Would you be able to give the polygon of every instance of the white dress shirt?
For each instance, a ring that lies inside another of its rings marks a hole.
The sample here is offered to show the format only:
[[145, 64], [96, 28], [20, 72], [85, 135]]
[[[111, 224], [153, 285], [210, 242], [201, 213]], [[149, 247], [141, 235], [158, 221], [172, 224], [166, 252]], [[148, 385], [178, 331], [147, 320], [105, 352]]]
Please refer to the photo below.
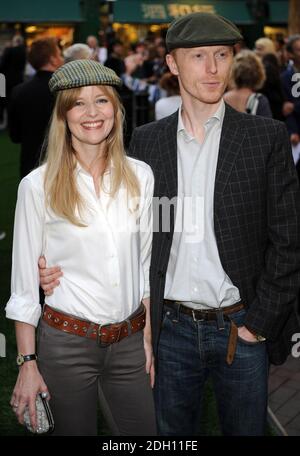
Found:
[[207, 120], [204, 126], [205, 130], [205, 138], [202, 145], [186, 131], [183, 123], [180, 108], [179, 112], [177, 136], [178, 178], [178, 197], [174, 235], [166, 277], [165, 298], [184, 302], [189, 307], [196, 308], [213, 308], [224, 307], [234, 304], [240, 300], [239, 290], [234, 286], [222, 267], [217, 246], [214, 229], [213, 207], [214, 189], [220, 139], [225, 109], [223, 100], [215, 114]]
[[15, 217], [12, 272], [11, 297], [6, 307], [6, 314], [8, 318], [28, 323], [37, 326], [41, 313], [41, 307], [39, 301], [39, 281], [38, 260], [41, 254], [45, 255], [48, 267], [59, 265], [63, 272], [59, 286], [55, 288], [52, 295], [46, 297], [45, 302], [51, 307], [90, 321], [103, 324], [122, 321], [137, 309], [142, 299], [149, 296], [149, 273], [152, 239], [152, 201], [154, 182], [153, 174], [150, 167], [143, 162], [127, 157], [138, 178], [141, 194], [138, 211], [132, 211], [134, 204], [130, 201], [128, 210], [127, 192], [123, 186], [112, 199], [107, 192], [110, 186], [113, 166], [104, 174], [103, 181], [104, 190], [100, 190], [100, 197], [97, 197], [92, 176], [77, 163], [76, 176], [78, 188], [86, 203], [86, 209], [83, 217], [86, 227], [79, 227], [58, 216], [49, 208], [45, 207], [44, 181], [45, 165], [33, 171], [20, 182]]

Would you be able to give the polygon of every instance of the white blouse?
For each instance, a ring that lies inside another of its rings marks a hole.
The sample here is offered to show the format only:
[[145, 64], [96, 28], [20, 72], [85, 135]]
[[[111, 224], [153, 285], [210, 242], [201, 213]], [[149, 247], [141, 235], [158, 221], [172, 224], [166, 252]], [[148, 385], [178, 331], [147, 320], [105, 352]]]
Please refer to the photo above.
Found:
[[138, 210], [132, 210], [136, 204], [128, 201], [126, 188], [121, 187], [115, 197], [111, 198], [108, 193], [114, 166], [103, 176], [103, 189], [97, 198], [92, 177], [77, 163], [76, 175], [78, 188], [86, 203], [86, 209], [82, 219], [87, 226], [79, 227], [58, 216], [45, 204], [44, 183], [45, 165], [33, 171], [20, 182], [15, 217], [13, 251], [11, 296], [6, 308], [7, 318], [28, 323], [37, 326], [41, 313], [41, 306], [39, 302], [39, 281], [38, 260], [41, 254], [45, 255], [48, 267], [59, 265], [63, 272], [59, 286], [55, 288], [52, 295], [46, 297], [45, 302], [51, 307], [90, 321], [103, 324], [122, 321], [137, 309], [142, 299], [149, 296], [149, 273], [152, 239], [152, 203], [154, 179], [151, 169], [146, 163], [127, 157], [139, 181], [141, 194]]

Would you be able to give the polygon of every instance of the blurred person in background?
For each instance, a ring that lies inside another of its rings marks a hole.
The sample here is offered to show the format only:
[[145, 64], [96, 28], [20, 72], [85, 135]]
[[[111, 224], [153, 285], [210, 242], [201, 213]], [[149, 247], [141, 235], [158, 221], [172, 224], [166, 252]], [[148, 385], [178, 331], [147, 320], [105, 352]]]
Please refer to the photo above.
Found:
[[99, 62], [103, 64], [107, 59], [108, 54], [107, 50], [108, 49], [104, 46], [99, 47], [99, 43], [97, 38], [93, 35], [91, 35], [87, 37], [86, 42], [89, 47], [90, 47], [92, 54], [91, 58], [94, 60]]
[[280, 65], [276, 49], [276, 44], [270, 38], [262, 37], [255, 41], [255, 53], [262, 61], [265, 71], [266, 78], [260, 92], [266, 96], [269, 102], [273, 118], [283, 121], [285, 118], [283, 113], [285, 98], [280, 78], [280, 71], [281, 73]]
[[233, 61], [230, 86], [232, 89], [225, 93], [224, 100], [233, 108], [240, 112], [246, 112], [266, 117], [272, 117], [269, 101], [264, 95], [256, 93], [262, 86], [266, 78], [264, 68], [261, 61], [253, 51], [245, 50], [235, 56]]
[[262, 56], [262, 62], [265, 70], [266, 78], [265, 82], [260, 90], [260, 92], [266, 96], [269, 102], [272, 113], [274, 119], [284, 121], [285, 119], [283, 112], [284, 109], [285, 97], [280, 77], [280, 67], [277, 56], [273, 53], [269, 53]]
[[5, 48], [5, 49], [0, 62], [0, 72], [3, 73], [6, 79], [6, 98], [8, 102], [12, 91], [15, 86], [23, 82], [24, 78], [24, 73], [26, 62], [26, 48], [24, 44], [24, 38], [20, 35], [15, 35], [12, 40], [11, 46]]
[[159, 42], [156, 47], [156, 55], [153, 61], [153, 73], [158, 81], [161, 78], [163, 74], [168, 72], [168, 68], [166, 62], [166, 47], [164, 43], [163, 42]]
[[289, 103], [286, 103], [284, 113], [286, 117], [286, 124], [290, 135], [290, 139], [293, 146], [297, 146], [300, 141], [300, 91], [297, 82], [298, 81], [297, 76], [300, 72], [300, 33], [289, 37], [286, 45], [286, 49], [290, 60], [286, 70], [282, 72], [281, 77], [284, 92], [286, 99]]
[[124, 60], [125, 66], [125, 71], [123, 75], [122, 74], [122, 79], [124, 83], [128, 88], [134, 92], [139, 92], [147, 90], [148, 85], [145, 79], [138, 76], [140, 73], [139, 69], [143, 64], [143, 57], [139, 54], [128, 55]]
[[48, 123], [52, 112], [53, 102], [53, 97], [49, 90], [48, 83], [54, 71], [63, 64], [63, 58], [59, 47], [55, 38], [44, 38], [33, 42], [28, 55], [28, 60], [37, 73], [29, 80], [18, 86], [13, 90], [8, 110], [8, 125], [10, 138], [15, 143], [21, 143], [21, 149], [20, 176], [22, 178], [38, 165], [41, 157], [42, 147]]
[[140, 42], [135, 45], [134, 50], [134, 55], [136, 56], [138, 64], [132, 74], [133, 77], [144, 81], [148, 83], [152, 83], [156, 80], [153, 70], [155, 51], [153, 53], [153, 47], [150, 55], [150, 50], [148, 44], [144, 42]]
[[92, 57], [92, 52], [91, 48], [87, 45], [83, 43], [75, 43], [63, 51], [63, 54], [65, 63], [68, 63], [69, 61], [81, 59], [88, 59]]
[[281, 72], [285, 70], [288, 64], [289, 57], [286, 48], [286, 40], [282, 36], [278, 36], [275, 41], [276, 54], [279, 64]]
[[112, 52], [110, 54], [107, 59], [104, 63], [104, 65], [111, 69], [120, 77], [125, 73], [125, 64], [123, 58], [124, 51], [124, 47], [122, 41], [118, 40], [114, 40], [111, 45]]
[[262, 58], [264, 55], [268, 54], [272, 54], [276, 55], [276, 50], [274, 42], [269, 38], [265, 37], [264, 37], [257, 39], [255, 42], [255, 48], [254, 50], [257, 55]]
[[160, 86], [166, 94], [166, 96], [161, 98], [156, 102], [155, 107], [155, 121], [163, 118], [174, 113], [179, 107], [181, 103], [181, 99], [178, 80], [177, 76], [173, 75], [173, 74], [169, 72], [164, 74], [160, 80]]
[[17, 85], [23, 82], [26, 62], [26, 48], [24, 44], [24, 39], [21, 35], [17, 34], [12, 39], [12, 41], [6, 46], [0, 60], [0, 72], [5, 76], [6, 86], [6, 93], [5, 97], [0, 97], [0, 119], [1, 129], [6, 128], [7, 122], [7, 108], [13, 88]]

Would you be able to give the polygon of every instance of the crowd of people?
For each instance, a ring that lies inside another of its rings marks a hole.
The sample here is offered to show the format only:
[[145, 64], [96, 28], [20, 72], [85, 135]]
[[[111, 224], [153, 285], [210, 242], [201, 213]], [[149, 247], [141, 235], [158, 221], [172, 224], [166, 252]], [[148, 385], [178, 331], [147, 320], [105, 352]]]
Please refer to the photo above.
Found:
[[[76, 59], [93, 59], [112, 69], [122, 79], [123, 85], [119, 91], [125, 108], [127, 128], [125, 132], [125, 145], [128, 146], [133, 128], [149, 121], [153, 118], [158, 119], [171, 114], [177, 110], [181, 102], [176, 77], [170, 73], [166, 61], [166, 46], [163, 38], [146, 39], [133, 45], [116, 40], [111, 41], [109, 46], [105, 45], [105, 40], [101, 33], [101, 46], [96, 36], [88, 36], [85, 43], [74, 43], [63, 50], [55, 38], [45, 38], [36, 40], [27, 52], [21, 35], [14, 36], [10, 45], [4, 50], [0, 62], [0, 71], [5, 75], [7, 83], [6, 98], [1, 100], [0, 125], [6, 126], [8, 109], [8, 126], [12, 141], [22, 144], [21, 177], [26, 175], [37, 162], [39, 156], [43, 157], [42, 140], [48, 124], [53, 100], [46, 84], [52, 73], [60, 65]], [[224, 100], [238, 111], [271, 117], [285, 122], [289, 132], [294, 154], [294, 161], [298, 162], [300, 154], [300, 121], [299, 96], [292, 94], [293, 85], [292, 76], [300, 71], [300, 35], [289, 36], [284, 42], [274, 42], [268, 37], [257, 38], [253, 51], [249, 50], [243, 42], [236, 45], [233, 69]], [[24, 114], [24, 105], [21, 101], [25, 92], [37, 106], [31, 106], [29, 117]], [[28, 124], [30, 116], [36, 125], [36, 134], [33, 135]], [[40, 109], [43, 102], [44, 110]], [[25, 84], [20, 85], [25, 78]]]

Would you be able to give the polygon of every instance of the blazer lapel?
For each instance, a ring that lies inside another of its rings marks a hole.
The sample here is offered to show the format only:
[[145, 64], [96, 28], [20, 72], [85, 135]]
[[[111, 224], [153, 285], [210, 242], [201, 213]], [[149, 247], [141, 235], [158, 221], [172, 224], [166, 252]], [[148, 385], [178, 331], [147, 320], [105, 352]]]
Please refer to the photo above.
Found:
[[238, 113], [230, 107], [226, 105], [220, 142], [215, 182], [214, 199], [214, 207], [216, 209], [222, 200], [222, 196], [231, 173], [234, 163], [240, 152], [245, 135], [245, 131], [241, 130], [240, 118]]
[[161, 163], [163, 170], [164, 175], [164, 179], [166, 183], [168, 191], [168, 197], [172, 198], [177, 195], [178, 189], [178, 180], [177, 171], [178, 167], [177, 162], [177, 135], [178, 115], [178, 111], [177, 111], [168, 118], [166, 125], [161, 135], [159, 143], [159, 154], [161, 158]]

